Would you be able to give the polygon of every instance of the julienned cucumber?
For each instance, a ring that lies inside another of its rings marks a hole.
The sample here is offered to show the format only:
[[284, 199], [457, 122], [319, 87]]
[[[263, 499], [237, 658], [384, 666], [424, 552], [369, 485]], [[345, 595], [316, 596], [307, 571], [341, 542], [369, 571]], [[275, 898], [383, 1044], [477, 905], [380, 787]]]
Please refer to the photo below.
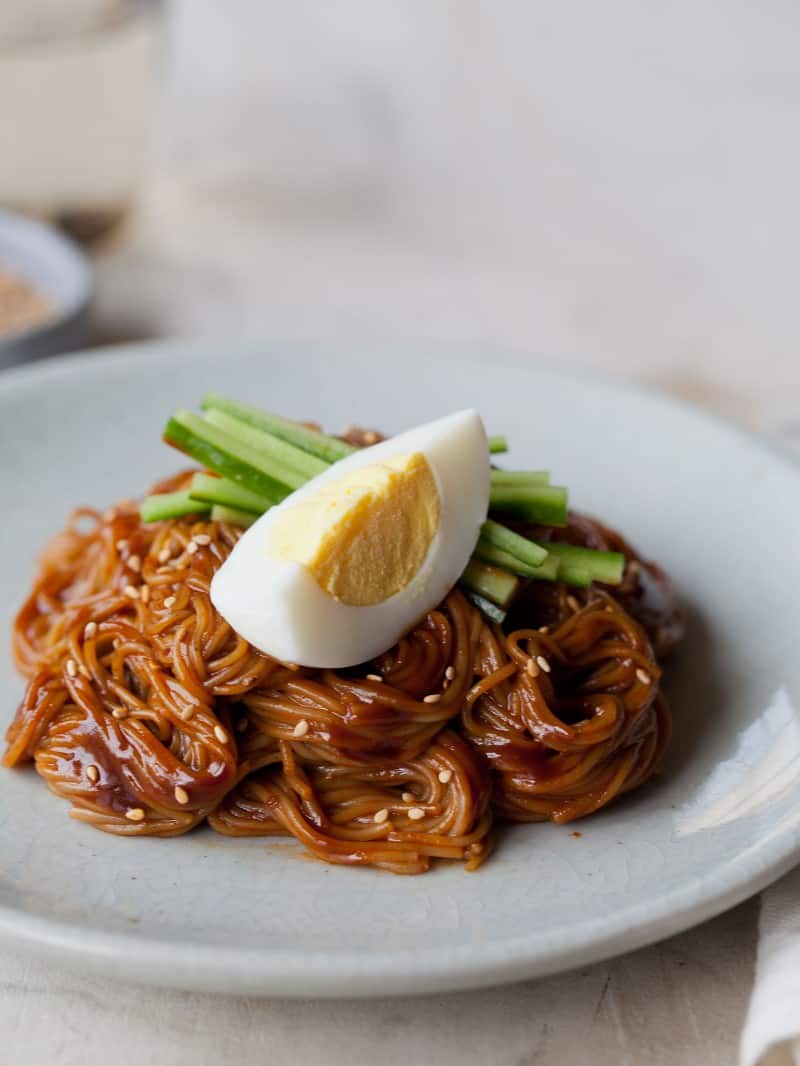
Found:
[[211, 509], [211, 520], [219, 522], [223, 522], [245, 528], [247, 528], [257, 520], [258, 516], [254, 514], [219, 504], [214, 504]]
[[285, 476], [284, 470], [280, 470], [280, 478], [276, 472], [276, 465], [260, 453], [242, 444], [239, 440], [191, 412], [181, 410], [170, 418], [164, 431], [164, 440], [192, 457], [202, 465], [239, 484], [274, 504], [287, 497], [299, 484], [292, 485], [280, 479]]
[[567, 491], [564, 487], [533, 483], [528, 483], [523, 485], [492, 485], [490, 495], [490, 509], [520, 519], [545, 525], [562, 526], [567, 525]]
[[540, 566], [546, 559], [548, 554], [546, 548], [537, 544], [491, 519], [487, 519], [481, 529], [481, 539], [497, 548], [509, 553], [530, 567]]
[[506, 618], [506, 611], [468, 587], [464, 587], [463, 591], [467, 598], [488, 618], [492, 621], [498, 624], [502, 624]]
[[192, 514], [204, 514], [210, 510], [210, 505], [192, 497], [188, 491], [179, 491], [171, 493], [154, 494], [145, 498], [140, 505], [140, 516], [143, 522], [148, 523], [181, 517]]
[[524, 471], [497, 469], [491, 469], [491, 483], [493, 487], [506, 486], [523, 486], [531, 484], [550, 484], [550, 473], [546, 471]]
[[568, 580], [561, 575], [587, 574], [589, 580], [609, 584], [619, 584], [622, 580], [626, 558], [622, 553], [603, 551], [555, 542], [540, 545], [559, 561], [559, 580]]
[[519, 587], [519, 582], [517, 578], [506, 571], [472, 558], [461, 576], [461, 583], [473, 591], [495, 603], [499, 607], [506, 608]]
[[203, 400], [202, 407], [207, 412], [214, 410], [221, 411], [257, 429], [287, 442], [297, 448], [328, 463], [332, 463], [353, 453], [357, 449], [346, 442], [306, 427], [275, 414], [271, 414], [216, 393], [207, 393]]
[[480, 538], [473, 554], [485, 562], [518, 575], [526, 577], [538, 577], [545, 580], [555, 580], [558, 569], [558, 561], [553, 557], [548, 557], [534, 568], [511, 553], [497, 547], [483, 538]]
[[328, 469], [330, 464], [304, 451], [281, 439], [241, 421], [223, 411], [212, 409], [205, 414], [206, 421], [228, 433], [246, 446], [267, 457], [281, 468], [294, 473], [295, 477], [308, 480]]
[[197, 472], [193, 477], [189, 491], [194, 499], [229, 507], [258, 516], [270, 508], [271, 504], [267, 498], [252, 492], [227, 478], [219, 477]]
[[506, 437], [502, 435], [488, 436], [488, 446], [490, 454], [500, 454], [508, 451], [508, 443]]

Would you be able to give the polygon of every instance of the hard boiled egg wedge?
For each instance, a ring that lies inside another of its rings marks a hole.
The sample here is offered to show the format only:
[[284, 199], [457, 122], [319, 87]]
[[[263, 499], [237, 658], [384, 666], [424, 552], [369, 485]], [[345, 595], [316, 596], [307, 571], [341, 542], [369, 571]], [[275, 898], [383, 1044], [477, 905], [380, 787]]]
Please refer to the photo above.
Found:
[[477, 411], [465, 410], [426, 424], [341, 459], [263, 515], [242, 536], [211, 583], [211, 601], [236, 632], [261, 651], [281, 661], [317, 668], [341, 668], [364, 662], [389, 649], [452, 589], [466, 566], [487, 515], [490, 486], [489, 452], [484, 427]]

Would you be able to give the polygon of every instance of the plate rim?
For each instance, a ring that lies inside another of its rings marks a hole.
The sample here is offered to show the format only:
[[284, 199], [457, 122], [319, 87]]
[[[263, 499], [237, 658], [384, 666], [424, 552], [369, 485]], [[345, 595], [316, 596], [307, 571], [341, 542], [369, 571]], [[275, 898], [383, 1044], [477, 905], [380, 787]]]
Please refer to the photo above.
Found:
[[[718, 915], [765, 888], [800, 860], [800, 809], [775, 833], [755, 842], [693, 880], [657, 897], [610, 913], [599, 928], [596, 919], [576, 922], [557, 942], [542, 943], [542, 932], [453, 947], [358, 951], [225, 947], [137, 935], [121, 930], [101, 930], [0, 904], [0, 944], [87, 971], [152, 985], [196, 990], [292, 997], [373, 997], [389, 995], [435, 993], [481, 987], [550, 974], [640, 948]], [[221, 343], [244, 359], [256, 352], [343, 350], [366, 358], [365, 345], [304, 340], [187, 338], [126, 343], [53, 358], [0, 373], [0, 400], [37, 384], [95, 370], [100, 363], [108, 374], [136, 363], [201, 356], [219, 350]], [[622, 393], [643, 396], [681, 416], [712, 424], [777, 463], [800, 484], [800, 465], [775, 442], [719, 415], [631, 379], [589, 368], [530, 357], [521, 368], [517, 351], [501, 349], [517, 368], [566, 380], [590, 382]], [[487, 346], [453, 346], [437, 344], [437, 356], [475, 363], [497, 352]], [[423, 346], [402, 345], [406, 357]], [[387, 344], [381, 351], [393, 351], [401, 345]]]

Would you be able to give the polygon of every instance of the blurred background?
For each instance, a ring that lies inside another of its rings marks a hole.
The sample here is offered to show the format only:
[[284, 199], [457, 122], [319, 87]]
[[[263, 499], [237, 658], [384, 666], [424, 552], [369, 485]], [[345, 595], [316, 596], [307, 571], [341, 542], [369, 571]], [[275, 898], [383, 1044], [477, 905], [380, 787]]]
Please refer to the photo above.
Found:
[[[800, 439], [800, 416], [792, 408], [798, 372], [800, 64], [796, 61], [800, 8], [784, 0], [676, 0], [672, 3], [575, 0], [339, 0], [334, 4], [236, 0], [3, 0], [0, 15], [0, 206], [51, 222], [77, 238], [90, 260], [91, 311], [57, 347], [176, 335], [302, 339], [314, 344], [464, 346], [599, 368], [650, 383], [766, 430]], [[0, 231], [0, 340], [45, 322], [52, 294], [28, 279]]]

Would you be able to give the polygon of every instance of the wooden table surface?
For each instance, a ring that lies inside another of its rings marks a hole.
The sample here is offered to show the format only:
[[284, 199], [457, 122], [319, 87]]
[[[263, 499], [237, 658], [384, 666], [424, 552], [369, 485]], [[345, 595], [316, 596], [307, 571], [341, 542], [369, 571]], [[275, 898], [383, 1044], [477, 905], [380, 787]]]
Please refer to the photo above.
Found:
[[[800, 9], [777, 3], [591, 3], [389, 2], [287, 5], [178, 0], [172, 7], [167, 89], [153, 165], [126, 227], [97, 247], [97, 341], [194, 334], [373, 344], [469, 345], [597, 367], [646, 382], [792, 442], [800, 440], [797, 406], [800, 215], [794, 207], [800, 180], [800, 67], [795, 58]], [[167, 993], [72, 977], [10, 956], [0, 959], [0, 1029], [9, 1061], [90, 1066], [155, 1062], [162, 1066], [348, 1063], [568, 1064], [733, 1063], [752, 977], [758, 901], [751, 901], [700, 928], [631, 955], [569, 974], [498, 990], [414, 1000], [299, 1004]]]

